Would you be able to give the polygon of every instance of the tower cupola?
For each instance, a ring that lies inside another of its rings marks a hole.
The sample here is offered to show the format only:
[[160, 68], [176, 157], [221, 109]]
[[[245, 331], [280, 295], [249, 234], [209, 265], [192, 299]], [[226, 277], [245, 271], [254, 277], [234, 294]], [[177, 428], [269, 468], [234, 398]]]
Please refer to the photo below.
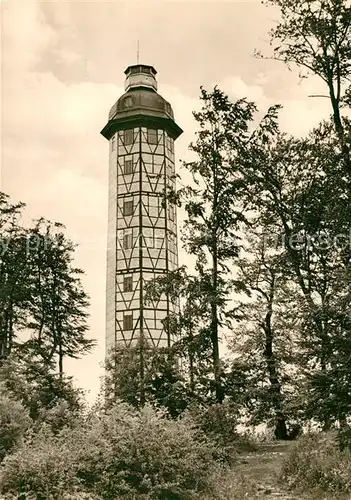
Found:
[[124, 73], [126, 74], [125, 85], [125, 92], [110, 109], [108, 122], [101, 132], [104, 137], [109, 140], [116, 131], [136, 126], [144, 126], [153, 127], [159, 129], [165, 129], [174, 140], [182, 133], [182, 129], [176, 124], [171, 104], [164, 99], [157, 91], [157, 85], [156, 76], [157, 72], [153, 66], [141, 64], [128, 66]]
[[144, 87], [157, 91], [157, 82], [155, 77], [157, 73], [154, 67], [148, 65], [136, 64], [138, 65], [129, 66], [125, 71], [126, 78], [125, 81], [125, 90], [127, 91], [133, 88]]

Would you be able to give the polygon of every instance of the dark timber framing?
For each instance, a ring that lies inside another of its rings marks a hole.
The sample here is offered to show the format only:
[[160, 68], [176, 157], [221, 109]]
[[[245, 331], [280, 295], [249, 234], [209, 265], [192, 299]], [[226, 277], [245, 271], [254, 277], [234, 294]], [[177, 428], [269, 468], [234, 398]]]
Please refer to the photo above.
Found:
[[[155, 276], [167, 273], [176, 268], [178, 264], [177, 251], [177, 223], [176, 210], [170, 214], [169, 204], [166, 199], [162, 205], [163, 194], [174, 181], [174, 147], [173, 142], [182, 132], [181, 128], [175, 123], [172, 108], [157, 92], [156, 71], [151, 66], [135, 65], [127, 68], [126, 91], [111, 109], [108, 121], [100, 133], [111, 142], [110, 153], [109, 197], [109, 236], [114, 238], [114, 244], [108, 256], [108, 266], [106, 346], [122, 350], [134, 345], [137, 340], [140, 346], [140, 402], [144, 402], [143, 380], [145, 373], [145, 346], [150, 343], [153, 348], [171, 346], [172, 340], [162, 321], [172, 313], [177, 311], [178, 304], [171, 301], [169, 296], [164, 296], [157, 302], [144, 305], [144, 283]], [[123, 319], [126, 314], [133, 314], [133, 329], [126, 331], [123, 327]], [[124, 130], [133, 130], [133, 143], [128, 145], [124, 143]], [[148, 129], [157, 129], [157, 139], [156, 144], [148, 142]], [[133, 162], [133, 172], [125, 173], [125, 160]], [[126, 199], [133, 202], [133, 213], [124, 210]], [[125, 236], [131, 234], [131, 249], [124, 248]], [[124, 277], [131, 276], [132, 286], [124, 287]]]

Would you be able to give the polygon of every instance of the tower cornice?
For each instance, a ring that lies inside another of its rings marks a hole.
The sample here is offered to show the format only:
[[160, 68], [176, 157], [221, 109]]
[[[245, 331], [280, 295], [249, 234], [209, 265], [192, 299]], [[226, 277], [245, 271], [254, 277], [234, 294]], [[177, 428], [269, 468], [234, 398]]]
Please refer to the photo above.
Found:
[[160, 117], [156, 113], [152, 116], [147, 110], [139, 109], [137, 115], [134, 110], [132, 113], [121, 116], [115, 119], [109, 120], [105, 127], [101, 130], [101, 134], [108, 140], [118, 131], [141, 126], [166, 130], [175, 141], [182, 133], [183, 131], [171, 118], [163, 117], [160, 112]]

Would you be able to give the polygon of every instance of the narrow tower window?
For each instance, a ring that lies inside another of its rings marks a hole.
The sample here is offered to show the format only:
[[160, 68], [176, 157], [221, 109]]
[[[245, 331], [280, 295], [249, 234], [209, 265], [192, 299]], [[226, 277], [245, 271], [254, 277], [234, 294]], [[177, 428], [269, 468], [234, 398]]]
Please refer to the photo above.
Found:
[[133, 288], [133, 280], [132, 276], [124, 276], [123, 289], [124, 292], [132, 292]]
[[116, 142], [116, 137], [114, 134], [111, 139], [111, 150], [113, 151], [115, 150]]
[[123, 330], [127, 331], [133, 329], [133, 315], [131, 314], [124, 314], [123, 321]]
[[128, 130], [124, 130], [124, 145], [129, 145], [133, 144], [134, 136], [134, 130], [132, 129], [126, 129]]
[[133, 160], [129, 159], [125, 159], [124, 162], [124, 174], [126, 175], [130, 175], [132, 174], [134, 170], [133, 165]]
[[173, 153], [174, 151], [174, 144], [172, 138], [167, 136], [167, 149], [171, 152]]
[[174, 221], [174, 209], [173, 205], [169, 204], [168, 207], [168, 217], [170, 221]]
[[124, 200], [123, 207], [123, 215], [125, 216], [129, 216], [133, 215], [134, 210], [133, 201], [134, 200]]
[[149, 144], [157, 144], [158, 142], [158, 136], [157, 129], [148, 129], [147, 132], [147, 139]]
[[128, 250], [132, 248], [132, 242], [133, 244], [132, 238], [132, 234], [130, 233], [125, 233], [123, 237], [123, 248], [126, 250]]

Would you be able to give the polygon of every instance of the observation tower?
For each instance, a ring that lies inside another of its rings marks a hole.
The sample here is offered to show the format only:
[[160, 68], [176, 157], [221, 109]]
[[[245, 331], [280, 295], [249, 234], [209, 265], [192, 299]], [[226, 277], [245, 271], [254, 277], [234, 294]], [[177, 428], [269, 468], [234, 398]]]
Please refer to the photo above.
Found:
[[175, 122], [172, 107], [157, 91], [156, 70], [150, 65], [137, 64], [126, 68], [125, 92], [111, 108], [107, 123], [100, 133], [109, 141], [108, 247], [107, 252], [106, 324], [106, 352], [112, 348], [124, 349], [133, 345], [141, 339], [154, 348], [171, 346], [172, 340], [164, 329], [162, 321], [168, 314], [177, 311], [177, 304], [172, 302], [168, 296], [162, 296], [158, 302], [146, 305], [143, 299], [146, 282], [178, 267], [176, 207], [165, 200], [164, 193], [175, 185], [174, 142], [183, 131]]

